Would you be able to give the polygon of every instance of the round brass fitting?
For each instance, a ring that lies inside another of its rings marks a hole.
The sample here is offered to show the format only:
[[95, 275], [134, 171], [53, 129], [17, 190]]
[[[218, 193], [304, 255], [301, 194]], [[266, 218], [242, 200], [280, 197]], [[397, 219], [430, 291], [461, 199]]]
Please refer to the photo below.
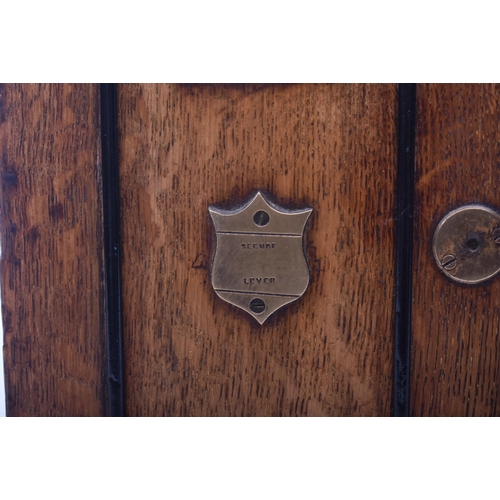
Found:
[[433, 239], [433, 254], [438, 266], [444, 274], [454, 281], [465, 284], [476, 284], [486, 281], [500, 272], [500, 215], [489, 207], [477, 204], [470, 204], [458, 208], [448, 213], [439, 223], [435, 231]]

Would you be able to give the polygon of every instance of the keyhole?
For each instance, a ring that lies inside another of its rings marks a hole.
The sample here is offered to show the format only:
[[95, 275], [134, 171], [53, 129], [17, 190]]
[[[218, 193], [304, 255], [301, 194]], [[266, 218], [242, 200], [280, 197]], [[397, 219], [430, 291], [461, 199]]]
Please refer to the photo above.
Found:
[[269, 223], [270, 219], [270, 217], [268, 213], [264, 211], [261, 210], [257, 212], [254, 215], [253, 219], [256, 225], [261, 226], [265, 226]]
[[479, 247], [479, 242], [477, 238], [476, 237], [472, 237], [467, 240], [466, 245], [470, 251], [476, 251]]
[[263, 300], [259, 298], [254, 298], [250, 303], [250, 308], [254, 313], [259, 314], [261, 313], [265, 310], [266, 306], [265, 302]]

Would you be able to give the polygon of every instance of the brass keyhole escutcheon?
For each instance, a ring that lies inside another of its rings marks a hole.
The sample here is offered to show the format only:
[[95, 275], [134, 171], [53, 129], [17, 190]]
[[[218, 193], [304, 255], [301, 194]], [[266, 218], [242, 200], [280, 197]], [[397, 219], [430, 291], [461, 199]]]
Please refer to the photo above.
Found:
[[262, 325], [272, 313], [284, 306], [299, 299], [305, 292], [309, 284], [310, 274], [304, 247], [304, 234], [306, 223], [313, 209], [307, 207], [297, 210], [288, 210], [271, 203], [259, 190], [245, 205], [229, 210], [225, 210], [212, 206], [208, 209], [213, 222], [216, 235], [216, 247], [213, 259], [211, 274], [212, 284], [216, 294], [225, 301], [245, 311]]
[[500, 272], [500, 215], [489, 207], [477, 204], [461, 206], [447, 214], [439, 223], [435, 231], [433, 239], [433, 254], [438, 266], [444, 274], [454, 281], [465, 284], [477, 284], [488, 280]]

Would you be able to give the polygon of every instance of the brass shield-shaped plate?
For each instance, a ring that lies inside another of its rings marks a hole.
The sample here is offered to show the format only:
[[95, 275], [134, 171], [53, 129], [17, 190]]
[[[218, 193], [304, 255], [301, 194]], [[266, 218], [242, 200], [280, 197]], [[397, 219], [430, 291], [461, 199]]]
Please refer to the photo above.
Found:
[[260, 191], [246, 205], [234, 210], [224, 210], [209, 206], [209, 211], [215, 227], [217, 241], [212, 268], [212, 284], [218, 296], [224, 300], [246, 311], [261, 324], [273, 313], [283, 306], [300, 298], [306, 291], [310, 278], [303, 240], [305, 225], [312, 211], [311, 208], [289, 211], [270, 203]]

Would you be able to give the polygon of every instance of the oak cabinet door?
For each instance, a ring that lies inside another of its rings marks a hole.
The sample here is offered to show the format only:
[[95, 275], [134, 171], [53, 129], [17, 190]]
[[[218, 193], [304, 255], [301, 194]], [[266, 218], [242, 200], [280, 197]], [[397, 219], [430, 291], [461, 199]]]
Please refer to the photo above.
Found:
[[60, 415], [98, 416], [108, 413], [107, 392], [105, 317], [105, 298], [99, 120], [99, 85], [38, 85], [4, 85], [0, 87], [1, 213], [0, 223], [2, 251], [1, 274], [7, 414], [13, 416]]
[[[118, 91], [123, 250], [123, 291], [126, 413], [130, 415], [284, 415], [390, 415], [392, 393], [395, 175], [396, 171], [396, 85], [120, 85]], [[258, 188], [272, 195], [281, 206], [314, 208], [305, 239], [311, 267], [311, 283], [304, 297], [273, 314], [262, 327], [252, 317], [218, 298], [211, 285], [210, 270], [215, 240], [207, 206], [244, 203]]]
[[[376, 84], [236, 85], [117, 85], [116, 128], [105, 122], [100, 85], [0, 85], [1, 269], [7, 411], [9, 415], [104, 415], [122, 413], [132, 416], [387, 416], [398, 413], [395, 402], [402, 401], [412, 416], [499, 416], [500, 327], [500, 277], [472, 287], [448, 280], [432, 257], [432, 238], [439, 221], [454, 208], [476, 202], [500, 211], [500, 87], [496, 85], [417, 85], [415, 129], [408, 127], [404, 135], [402, 87]], [[310, 284], [302, 298], [276, 311], [262, 326], [245, 312], [218, 298], [211, 284], [211, 268], [216, 240], [208, 206], [231, 208], [247, 202], [259, 189], [283, 208], [313, 208], [304, 237], [310, 269]], [[113, 130], [117, 132], [116, 212], [111, 222], [122, 229], [113, 251], [121, 260], [121, 277], [110, 272], [109, 166], [106, 145]], [[414, 242], [405, 246], [395, 237], [404, 215]], [[117, 286], [116, 317], [123, 320], [121, 329], [111, 319], [110, 290]], [[404, 307], [400, 288], [402, 267], [408, 275], [408, 299]], [[401, 175], [407, 176], [408, 206], [402, 204]], [[404, 347], [409, 375], [400, 367], [399, 345]], [[406, 331], [397, 321], [406, 305]], [[113, 358], [122, 353], [123, 371]], [[403, 169], [401, 156], [411, 159]]]
[[412, 330], [411, 415], [422, 416], [500, 416], [499, 400], [500, 348], [499, 326], [500, 282], [498, 276], [488, 282], [474, 286], [460, 285], [444, 277], [434, 262], [430, 243], [436, 226], [444, 215], [456, 207], [472, 203], [484, 204], [499, 210], [500, 152], [500, 85], [440, 85], [434, 84], [417, 86], [417, 126], [416, 185]]

